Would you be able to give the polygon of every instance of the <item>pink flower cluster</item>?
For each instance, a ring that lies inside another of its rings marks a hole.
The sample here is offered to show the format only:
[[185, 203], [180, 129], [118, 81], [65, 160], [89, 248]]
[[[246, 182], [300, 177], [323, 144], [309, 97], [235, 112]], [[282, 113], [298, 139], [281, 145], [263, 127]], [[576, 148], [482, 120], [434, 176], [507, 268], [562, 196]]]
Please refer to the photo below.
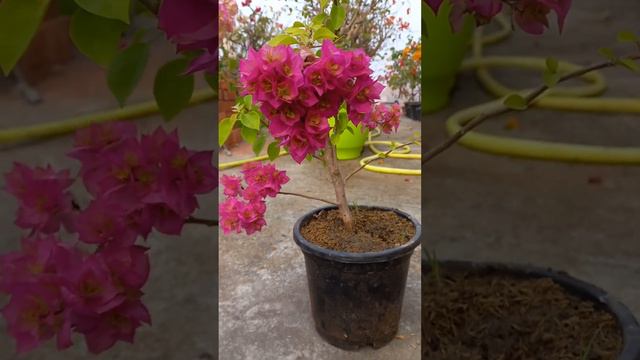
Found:
[[356, 125], [362, 122], [369, 127], [376, 127], [376, 122], [371, 120], [374, 102], [383, 90], [383, 85], [371, 78], [370, 59], [361, 49], [347, 51], [339, 49], [329, 39], [322, 43], [321, 55], [318, 59], [312, 54], [294, 50], [291, 46], [283, 45], [272, 47], [265, 45], [258, 51], [251, 49], [246, 59], [240, 61], [240, 76], [245, 92], [251, 94], [255, 103], [260, 104], [261, 110], [269, 121], [269, 132], [279, 141], [281, 146], [287, 147], [293, 159], [300, 164], [308, 155], [325, 147], [330, 129], [328, 118], [336, 115], [342, 103], [346, 101], [349, 118]]
[[[168, 134], [161, 129], [138, 140], [134, 124], [128, 123], [111, 123], [89, 127], [77, 132], [75, 148], [69, 155], [81, 161], [80, 174], [89, 193], [94, 197], [86, 208], [81, 210], [68, 191], [73, 181], [68, 171], [56, 172], [49, 167], [32, 169], [22, 164], [15, 164], [13, 170], [6, 175], [7, 190], [19, 200], [16, 225], [32, 231], [22, 242], [21, 250], [0, 256], [0, 292], [12, 295], [9, 304], [2, 309], [10, 333], [16, 340], [18, 353], [31, 350], [44, 341], [56, 337], [59, 350], [71, 346], [71, 332], [84, 334], [89, 351], [99, 353], [111, 347], [117, 341], [133, 342], [136, 329], [144, 323], [151, 324], [150, 315], [141, 300], [143, 287], [149, 276], [149, 259], [145, 248], [135, 244], [139, 237], [146, 238], [153, 228], [166, 234], [179, 234], [186, 220], [199, 205], [194, 195], [210, 192], [217, 187], [217, 172], [211, 162], [212, 152], [194, 152], [180, 146], [176, 131]], [[82, 247], [65, 245], [56, 234], [63, 226], [83, 243], [97, 245], [94, 252], [86, 252]]]
[[383, 104], [379, 104], [375, 106], [375, 110], [372, 114], [371, 121], [381, 128], [382, 132], [387, 133], [387, 134], [397, 130], [400, 124], [400, 120], [402, 112], [401, 108], [399, 104], [394, 104], [389, 108]]
[[[220, 181], [224, 187], [224, 194], [228, 198], [219, 206], [220, 224], [225, 234], [233, 232], [239, 233], [243, 230], [249, 235], [261, 230], [266, 223], [264, 216], [266, 210], [265, 197], [274, 197], [278, 194], [281, 188], [289, 179], [284, 171], [280, 171], [272, 164], [263, 165], [262, 163], [255, 162], [244, 165], [242, 171], [243, 177], [223, 175]], [[243, 180], [247, 185], [243, 187]]]
[[[549, 27], [548, 16], [551, 11], [556, 13], [558, 26], [561, 32], [566, 18], [571, 6], [571, 0], [516, 0], [509, 3], [513, 10], [513, 17], [518, 26], [528, 33], [536, 35], [542, 34], [545, 29]], [[486, 24], [495, 16], [502, 11], [504, 0], [452, 0], [453, 7], [452, 16], [452, 22], [455, 28], [460, 28], [464, 14], [471, 14], [475, 17], [478, 24]], [[438, 11], [443, 0], [424, 0], [434, 11]]]

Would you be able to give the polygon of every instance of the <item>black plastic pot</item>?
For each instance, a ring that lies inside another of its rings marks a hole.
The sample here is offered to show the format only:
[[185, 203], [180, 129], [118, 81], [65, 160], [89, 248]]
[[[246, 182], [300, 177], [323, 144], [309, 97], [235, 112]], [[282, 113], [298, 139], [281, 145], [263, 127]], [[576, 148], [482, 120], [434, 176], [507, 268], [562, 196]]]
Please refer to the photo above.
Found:
[[[555, 271], [551, 269], [525, 265], [494, 263], [482, 263], [463, 261], [442, 261], [438, 263], [442, 270], [463, 271], [485, 274], [490, 273], [500, 273], [523, 278], [549, 278], [573, 295], [596, 304], [598, 308], [608, 311], [616, 318], [623, 335], [624, 347], [617, 360], [640, 360], [640, 325], [632, 313], [626, 306], [615, 299], [605, 291], [591, 284], [575, 278], [564, 272]], [[431, 267], [423, 252], [422, 265], [422, 273], [426, 275], [431, 272]]]
[[336, 208], [335, 205], [316, 209], [306, 214], [296, 222], [293, 232], [294, 240], [300, 247], [305, 257], [312, 314], [318, 334], [332, 345], [344, 349], [352, 350], [368, 346], [379, 348], [391, 341], [397, 333], [410, 259], [414, 249], [420, 244], [421, 226], [417, 220], [402, 211], [383, 207], [363, 207], [391, 211], [411, 221], [415, 227], [415, 235], [410, 241], [399, 247], [378, 252], [362, 253], [349, 253], [330, 250], [308, 242], [301, 234], [300, 229], [319, 212]]

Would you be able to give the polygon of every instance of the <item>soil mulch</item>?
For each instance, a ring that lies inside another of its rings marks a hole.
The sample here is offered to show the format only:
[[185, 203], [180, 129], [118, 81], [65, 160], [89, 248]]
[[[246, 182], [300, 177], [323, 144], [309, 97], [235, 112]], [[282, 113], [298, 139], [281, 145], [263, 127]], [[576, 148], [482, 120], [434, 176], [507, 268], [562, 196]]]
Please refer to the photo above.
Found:
[[622, 335], [616, 320], [609, 312], [598, 309], [594, 303], [580, 299], [568, 293], [549, 278], [529, 279], [495, 273], [478, 273], [446, 272], [441, 275], [439, 285], [434, 274], [423, 275], [422, 328], [422, 360], [431, 360], [615, 360], [622, 349]]
[[331, 250], [356, 253], [369, 252], [375, 252], [400, 246], [410, 240], [415, 234], [415, 229], [413, 223], [391, 211], [371, 209], [357, 209], [353, 208], [352, 213], [354, 224], [354, 231], [347, 231], [337, 210], [330, 210], [322, 211], [301, 228], [301, 233], [305, 239], [317, 245]]

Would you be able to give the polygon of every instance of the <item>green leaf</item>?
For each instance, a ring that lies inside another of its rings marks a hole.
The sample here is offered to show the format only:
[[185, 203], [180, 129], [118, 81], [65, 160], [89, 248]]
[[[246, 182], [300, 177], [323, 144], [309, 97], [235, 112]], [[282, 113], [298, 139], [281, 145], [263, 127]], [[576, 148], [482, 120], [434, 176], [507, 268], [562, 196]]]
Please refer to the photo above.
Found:
[[75, 0], [77, 5], [89, 12], [102, 17], [110, 19], [120, 20], [128, 24], [129, 22], [130, 0]]
[[296, 36], [301, 36], [306, 34], [307, 32], [307, 30], [305, 28], [301, 27], [292, 27], [285, 29], [285, 33]]
[[141, 79], [149, 57], [149, 44], [138, 43], [131, 46], [115, 56], [109, 67], [107, 77], [108, 86], [122, 107]]
[[340, 28], [343, 24], [345, 20], [346, 14], [346, 12], [345, 8], [341, 5], [334, 5], [331, 10], [330, 16], [329, 27], [334, 30], [336, 30]]
[[9, 74], [26, 50], [37, 30], [49, 5], [49, 0], [2, 0], [0, 3], [0, 65], [5, 75]]
[[286, 45], [297, 44], [298, 42], [295, 38], [289, 35], [285, 34], [280, 34], [271, 39], [268, 43], [268, 45], [273, 46], [282, 45]]
[[249, 109], [253, 107], [252, 99], [252, 95], [246, 95], [245, 97], [244, 95], [243, 102], [244, 106]]
[[506, 97], [504, 101], [504, 105], [511, 109], [516, 110], [523, 110], [527, 109], [528, 106], [526, 100], [521, 96], [517, 94], [512, 94]]
[[315, 25], [323, 25], [327, 17], [327, 15], [323, 13], [317, 15], [312, 18], [312, 24]]
[[291, 26], [294, 27], [305, 27], [305, 26], [302, 22], [298, 21], [295, 21], [293, 25]]
[[553, 58], [554, 57], [550, 57], [546, 59], [546, 67], [549, 71], [549, 72], [553, 74], [557, 73], [559, 64], [557, 59]]
[[320, 4], [321, 10], [322, 11], [326, 8], [328, 4], [328, 0], [320, 0]]
[[544, 71], [543, 75], [543, 79], [546, 86], [550, 88], [555, 86], [559, 81], [561, 76], [557, 73], [553, 73], [548, 69]]
[[640, 73], [640, 65], [635, 61], [629, 58], [624, 58], [619, 60], [620, 65], [621, 65], [634, 72], [639, 73]]
[[212, 72], [214, 73], [206, 72], [204, 74], [204, 78], [205, 80], [212, 90], [217, 93], [218, 89], [218, 72]]
[[267, 150], [268, 156], [270, 161], [274, 161], [279, 155], [280, 153], [280, 146], [278, 141], [274, 141], [269, 144]]
[[640, 37], [638, 37], [635, 33], [628, 31], [622, 31], [618, 33], [617, 37], [618, 41], [623, 43], [628, 42], [636, 42], [640, 41]]
[[218, 126], [219, 138], [219, 146], [222, 146], [226, 142], [230, 135], [237, 120], [237, 116], [238, 115], [234, 114], [229, 117], [221, 120]]
[[194, 90], [194, 76], [184, 74], [190, 61], [183, 58], [168, 62], [160, 68], [156, 75], [154, 85], [154, 96], [160, 111], [165, 120], [169, 121], [184, 109], [188, 105]]
[[260, 115], [255, 111], [249, 111], [251, 112], [244, 113], [240, 116], [240, 120], [243, 125], [244, 126], [252, 129], [259, 130], [260, 128]]
[[79, 51], [96, 63], [103, 66], [108, 66], [117, 53], [119, 46], [122, 33], [126, 30], [127, 26], [121, 21], [104, 18], [90, 13], [82, 9], [77, 9], [71, 19], [69, 32], [71, 39]]
[[246, 127], [242, 127], [241, 130], [241, 135], [244, 140], [248, 143], [253, 145], [255, 141], [258, 134], [258, 130], [253, 129]]
[[332, 31], [325, 27], [323, 27], [314, 32], [313, 37], [314, 40], [319, 40], [328, 39], [333, 40], [336, 36]]
[[259, 155], [263, 148], [266, 140], [266, 135], [262, 134], [260, 134], [255, 140], [252, 147], [253, 151], [256, 156]]
[[617, 58], [613, 50], [609, 48], [600, 48], [598, 51], [599, 54], [606, 58], [610, 61], [614, 62], [618, 59]]

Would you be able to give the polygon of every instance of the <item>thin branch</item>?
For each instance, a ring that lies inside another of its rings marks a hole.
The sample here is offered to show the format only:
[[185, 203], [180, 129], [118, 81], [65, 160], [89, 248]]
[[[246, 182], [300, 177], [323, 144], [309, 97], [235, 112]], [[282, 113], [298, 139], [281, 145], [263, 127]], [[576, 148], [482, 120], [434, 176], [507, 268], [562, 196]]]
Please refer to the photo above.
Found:
[[338, 204], [334, 202], [327, 200], [307, 195], [297, 193], [287, 192], [282, 192], [282, 191], [277, 194], [285, 195], [296, 196], [312, 200], [314, 200], [322, 202], [336, 206], [338, 206]]
[[[505, 107], [489, 113], [481, 114], [466, 124], [458, 131], [446, 140], [434, 148], [430, 151], [423, 153], [422, 158], [422, 165], [439, 155], [454, 144], [467, 133], [488, 119], [497, 116], [512, 112], [512, 109]], [[563, 76], [559, 79], [558, 83], [564, 82], [584, 75], [593, 71], [604, 69], [618, 65], [616, 62], [608, 61], [580, 69]], [[544, 93], [550, 88], [547, 85], [542, 85], [524, 98], [528, 107]], [[640, 55], [626, 57], [632, 60], [636, 60], [640, 59]]]
[[205, 225], [211, 227], [219, 226], [218, 225], [218, 220], [214, 220], [204, 219], [193, 217], [189, 217], [186, 221], [186, 223], [197, 224]]
[[372, 159], [367, 161], [358, 168], [349, 174], [344, 180], [345, 183], [353, 176], [357, 173], [364, 169], [365, 167], [374, 161], [378, 160], [378, 159], [387, 157], [391, 153], [399, 148], [400, 148], [414, 144], [415, 144], [415, 140], [407, 143], [399, 145], [388, 150], [387, 152], [378, 154], [377, 153], [378, 157]]
[[154, 14], [158, 15], [159, 10], [160, 2], [156, 0], [139, 0], [140, 3], [146, 8]]

